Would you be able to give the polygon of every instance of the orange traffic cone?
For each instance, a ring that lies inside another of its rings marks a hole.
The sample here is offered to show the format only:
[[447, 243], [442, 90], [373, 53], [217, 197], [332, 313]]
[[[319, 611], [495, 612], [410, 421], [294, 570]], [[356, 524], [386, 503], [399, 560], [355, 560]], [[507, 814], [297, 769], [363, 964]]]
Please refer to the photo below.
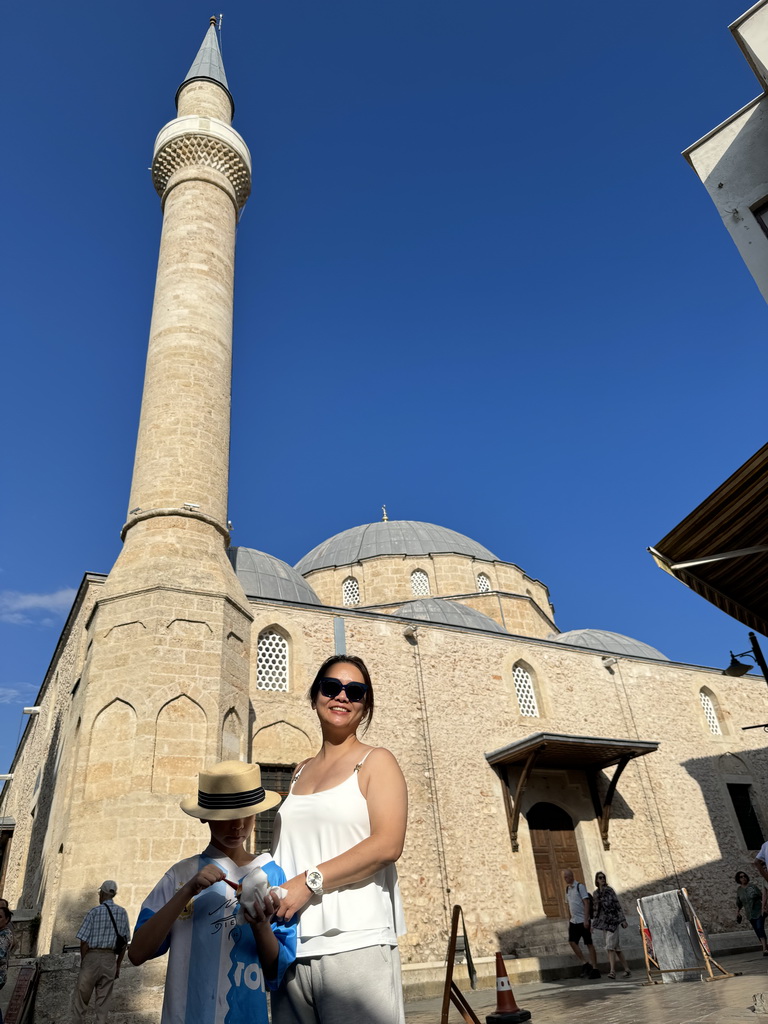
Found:
[[497, 1006], [495, 1012], [486, 1016], [486, 1024], [520, 1024], [531, 1019], [531, 1013], [520, 1008], [516, 1003], [501, 953], [496, 952], [496, 976]]

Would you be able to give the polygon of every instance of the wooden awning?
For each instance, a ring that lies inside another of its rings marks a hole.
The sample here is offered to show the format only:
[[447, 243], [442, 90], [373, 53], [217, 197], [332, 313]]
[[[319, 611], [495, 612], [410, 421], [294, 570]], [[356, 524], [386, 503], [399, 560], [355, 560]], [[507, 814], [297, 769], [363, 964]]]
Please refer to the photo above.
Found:
[[659, 566], [726, 613], [762, 635], [768, 635], [768, 443], [755, 454], [658, 543], [648, 550]]
[[[518, 836], [521, 801], [533, 771], [540, 769], [560, 769], [583, 770], [586, 775], [596, 816], [599, 821], [604, 849], [610, 850], [609, 829], [612, 804], [618, 781], [626, 765], [633, 759], [657, 751], [659, 743], [655, 741], [640, 741], [577, 736], [564, 734], [537, 733], [484, 755], [501, 779], [513, 853], [519, 850]], [[597, 772], [616, 764], [604, 801], [600, 800], [597, 785]], [[509, 781], [509, 771], [512, 767], [521, 769], [513, 797]]]

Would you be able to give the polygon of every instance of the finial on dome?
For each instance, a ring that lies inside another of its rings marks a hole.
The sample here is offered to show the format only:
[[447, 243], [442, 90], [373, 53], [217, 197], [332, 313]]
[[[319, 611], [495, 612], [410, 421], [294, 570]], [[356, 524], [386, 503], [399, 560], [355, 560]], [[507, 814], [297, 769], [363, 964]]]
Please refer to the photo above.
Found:
[[386, 505], [382, 505], [381, 507], [382, 511], [382, 522], [388, 522], [389, 518], [387, 512]]
[[209, 22], [210, 25], [215, 26], [217, 21], [217, 20], [216, 16], [211, 16]]

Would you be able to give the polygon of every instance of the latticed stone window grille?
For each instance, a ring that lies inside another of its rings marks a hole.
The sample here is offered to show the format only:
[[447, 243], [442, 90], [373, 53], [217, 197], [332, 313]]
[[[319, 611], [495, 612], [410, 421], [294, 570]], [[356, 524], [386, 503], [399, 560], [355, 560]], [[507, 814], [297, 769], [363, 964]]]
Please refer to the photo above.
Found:
[[414, 596], [429, 596], [430, 592], [429, 578], [424, 570], [416, 569], [411, 575], [411, 582], [412, 592]]
[[480, 573], [477, 577], [477, 592], [484, 593], [490, 592], [491, 588], [490, 578], [485, 573]]
[[717, 715], [714, 704], [710, 696], [702, 689], [699, 694], [701, 704], [711, 733], [715, 735], [722, 735], [722, 732]]
[[[290, 782], [296, 765], [269, 765], [261, 764], [261, 782], [263, 787], [271, 791], [276, 792], [282, 797], [287, 796], [290, 789]], [[256, 853], [269, 852], [272, 847], [274, 824], [278, 808], [276, 807], [256, 815]]]
[[343, 580], [342, 589], [343, 606], [356, 606], [360, 604], [360, 590], [358, 580], [351, 576]]
[[274, 630], [268, 629], [259, 634], [257, 653], [257, 688], [261, 690], [282, 691], [288, 691], [288, 679], [289, 657], [288, 642], [284, 636]]
[[539, 711], [532, 677], [528, 671], [520, 665], [516, 665], [513, 672], [513, 681], [521, 715], [527, 717], [539, 717]]

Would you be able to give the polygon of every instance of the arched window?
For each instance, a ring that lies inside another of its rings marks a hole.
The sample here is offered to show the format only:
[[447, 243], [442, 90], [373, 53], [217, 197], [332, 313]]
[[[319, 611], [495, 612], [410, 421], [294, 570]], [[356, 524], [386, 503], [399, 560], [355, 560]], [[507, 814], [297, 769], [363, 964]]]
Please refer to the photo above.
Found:
[[714, 735], [722, 735], [722, 731], [714, 703], [710, 694], [703, 688], [699, 693], [700, 700], [710, 731]]
[[429, 578], [426, 573], [420, 569], [415, 569], [411, 575], [411, 585], [413, 596], [429, 596], [430, 592]]
[[360, 604], [360, 590], [358, 581], [355, 577], [349, 576], [343, 581], [342, 588], [342, 600], [344, 606], [352, 607]]
[[261, 690], [282, 691], [288, 691], [289, 649], [288, 640], [271, 626], [259, 633], [257, 653], [257, 688]]
[[491, 583], [489, 577], [484, 573], [479, 573], [476, 580], [477, 590], [480, 593], [486, 593], [491, 591]]
[[539, 711], [533, 679], [530, 673], [522, 664], [518, 663], [513, 670], [513, 680], [521, 716], [529, 717], [539, 717]]

